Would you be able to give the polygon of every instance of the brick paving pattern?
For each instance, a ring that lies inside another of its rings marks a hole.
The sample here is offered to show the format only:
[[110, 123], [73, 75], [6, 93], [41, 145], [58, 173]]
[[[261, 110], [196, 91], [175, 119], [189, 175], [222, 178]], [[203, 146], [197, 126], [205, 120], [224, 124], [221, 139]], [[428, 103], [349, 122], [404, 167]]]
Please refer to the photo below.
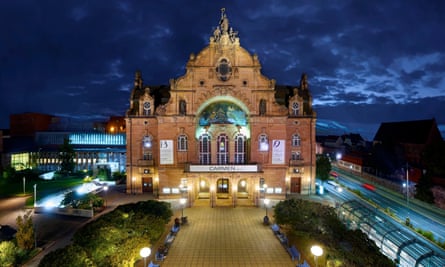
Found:
[[182, 226], [178, 234], [169, 251], [168, 255], [164, 261], [160, 263], [162, 267], [175, 266], [187, 267], [188, 266], [198, 267], [219, 266], [260, 266], [264, 267], [269, 266], [295, 266], [296, 262], [293, 263], [289, 255], [274, 235], [269, 226], [264, 226], [261, 221], [265, 214], [265, 210], [261, 208], [251, 207], [214, 207], [216, 208], [195, 206], [184, 210], [184, 215], [188, 217], [189, 224]]

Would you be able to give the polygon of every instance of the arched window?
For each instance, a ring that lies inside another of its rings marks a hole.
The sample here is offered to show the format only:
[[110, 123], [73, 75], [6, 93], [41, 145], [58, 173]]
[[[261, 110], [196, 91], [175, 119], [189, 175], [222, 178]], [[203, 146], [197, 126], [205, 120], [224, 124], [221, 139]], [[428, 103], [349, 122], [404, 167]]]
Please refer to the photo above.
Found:
[[149, 102], [144, 102], [143, 105], [143, 115], [147, 115], [145, 116], [151, 115], [151, 103]]
[[187, 136], [183, 134], [182, 134], [178, 136], [177, 143], [177, 147], [178, 151], [187, 151], [188, 149], [188, 145]]
[[186, 115], [186, 101], [184, 100], [180, 100], [179, 103], [179, 111], [180, 115]]
[[266, 113], [266, 101], [265, 99], [261, 99], [260, 101], [259, 108], [259, 115], [265, 115]]
[[229, 160], [229, 154], [228, 139], [226, 135], [224, 134], [222, 134], [218, 136], [217, 155], [217, 163], [220, 164], [227, 164]]
[[299, 160], [303, 159], [301, 157], [301, 152], [299, 151], [292, 151], [291, 156], [291, 160]]
[[144, 136], [142, 141], [142, 145], [143, 159], [146, 160], [152, 160], [152, 137], [147, 135], [148, 136]]
[[265, 134], [260, 134], [259, 137], [258, 141], [259, 145], [259, 151], [268, 151], [269, 149], [269, 145], [268, 136]]
[[235, 138], [235, 164], [242, 164], [246, 163], [246, 138], [244, 135], [240, 134], [238, 134]]
[[294, 116], [298, 116], [299, 114], [299, 103], [297, 102], [293, 102], [292, 105], [292, 115]]
[[301, 145], [301, 139], [299, 135], [298, 134], [294, 134], [292, 137], [292, 146], [295, 147], [300, 147]]
[[201, 135], [199, 139], [199, 156], [200, 164], [210, 164], [211, 162], [211, 143], [210, 136], [206, 133], [202, 135]]

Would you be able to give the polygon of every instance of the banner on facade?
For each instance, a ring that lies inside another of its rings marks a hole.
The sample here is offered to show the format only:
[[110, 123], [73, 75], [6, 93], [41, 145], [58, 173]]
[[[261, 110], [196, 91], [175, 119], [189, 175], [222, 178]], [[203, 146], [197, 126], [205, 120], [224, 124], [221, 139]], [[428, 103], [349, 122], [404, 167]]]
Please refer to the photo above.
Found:
[[172, 164], [174, 163], [173, 156], [173, 140], [160, 140], [160, 164]]
[[258, 165], [189, 165], [189, 170], [187, 171], [194, 172], [259, 172]]
[[284, 164], [285, 162], [285, 140], [273, 140], [272, 143], [272, 164]]

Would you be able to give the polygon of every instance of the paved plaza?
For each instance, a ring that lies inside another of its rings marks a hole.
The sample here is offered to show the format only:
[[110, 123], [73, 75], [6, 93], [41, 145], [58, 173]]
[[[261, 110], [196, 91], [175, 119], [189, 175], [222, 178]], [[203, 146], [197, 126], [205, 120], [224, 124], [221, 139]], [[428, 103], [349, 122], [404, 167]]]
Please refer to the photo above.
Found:
[[296, 266], [296, 262], [292, 262], [290, 257], [273, 233], [269, 226], [265, 226], [261, 223], [266, 211], [262, 208], [252, 207], [215, 207], [215, 208], [199, 206], [195, 206], [184, 210], [184, 215], [188, 217], [189, 224], [182, 226], [170, 249], [167, 257], [162, 263], [158, 262], [163, 267], [171, 266], [174, 267], [179, 266], [183, 267], [190, 266], [196, 267], [221, 266], [227, 267], [232, 266]]

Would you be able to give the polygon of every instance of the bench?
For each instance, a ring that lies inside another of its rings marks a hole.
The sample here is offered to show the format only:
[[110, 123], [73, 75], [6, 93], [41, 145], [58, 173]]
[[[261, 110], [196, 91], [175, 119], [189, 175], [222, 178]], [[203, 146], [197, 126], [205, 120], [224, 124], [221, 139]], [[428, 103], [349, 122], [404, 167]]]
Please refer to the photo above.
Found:
[[310, 266], [306, 261], [305, 259], [304, 262], [302, 264], [298, 264], [297, 267], [310, 267]]
[[271, 228], [274, 233], [280, 232], [279, 231], [280, 229], [278, 225], [277, 224], [273, 224], [272, 226], [271, 224]]
[[288, 247], [287, 250], [290, 255], [292, 259], [292, 261], [296, 260], [299, 261], [300, 259], [300, 254], [296, 248], [295, 246], [290, 246], [292, 247]]
[[171, 229], [171, 232], [175, 234], [180, 230], [180, 226], [174, 225], [173, 225]]
[[149, 267], [160, 267], [160, 265], [158, 264], [154, 264], [151, 260], [148, 266]]
[[156, 252], [155, 256], [155, 260], [158, 261], [163, 261], [165, 259], [165, 255], [159, 252]]
[[285, 234], [283, 234], [279, 232], [275, 234], [277, 235], [276, 236], [279, 240], [282, 245], [287, 247], [288, 245], [288, 240]]
[[175, 235], [171, 233], [169, 233], [166, 238], [164, 243], [166, 246], [170, 246], [174, 240], [175, 239]]

